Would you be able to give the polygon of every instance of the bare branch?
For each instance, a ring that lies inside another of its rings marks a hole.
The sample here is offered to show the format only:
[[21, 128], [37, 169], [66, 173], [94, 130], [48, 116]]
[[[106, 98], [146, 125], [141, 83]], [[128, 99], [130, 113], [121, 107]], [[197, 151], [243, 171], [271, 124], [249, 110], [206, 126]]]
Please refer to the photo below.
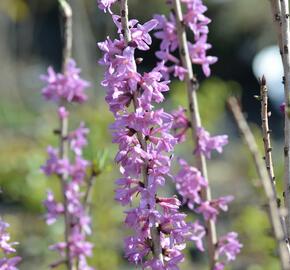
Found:
[[[289, 12], [289, 4], [287, 0], [271, 0], [272, 6], [272, 10], [274, 19], [277, 30], [278, 42], [282, 59], [284, 74], [283, 80], [284, 86], [284, 92], [286, 108], [285, 111], [284, 137], [284, 158], [285, 162], [284, 173], [284, 182], [285, 206], [289, 214], [290, 212], [290, 158], [289, 154], [290, 140], [290, 123], [289, 114], [290, 78], [290, 62], [289, 47], [290, 43]], [[289, 239], [290, 233], [290, 220], [288, 214], [286, 218], [287, 228], [287, 235]]]
[[268, 119], [269, 115], [268, 106], [268, 91], [265, 78], [264, 75], [260, 81], [260, 90], [261, 110], [261, 114], [262, 130], [264, 147], [265, 157], [265, 162], [268, 173], [273, 185], [273, 189], [276, 193], [275, 185], [276, 185], [274, 172], [272, 156], [271, 136], [271, 131], [269, 128], [269, 123]]
[[265, 167], [255, 139], [252, 132], [249, 127], [244, 116], [243, 115], [239, 106], [237, 99], [232, 97], [228, 101], [229, 107], [234, 117], [236, 123], [240, 131], [251, 154], [259, 177], [262, 184], [268, 201], [269, 207], [269, 211], [271, 222], [278, 247], [280, 259], [281, 266], [283, 270], [289, 270], [290, 268], [289, 257], [285, 243], [286, 237], [283, 231], [283, 228], [280, 220], [281, 216], [277, 205], [276, 196], [273, 189], [271, 180]]

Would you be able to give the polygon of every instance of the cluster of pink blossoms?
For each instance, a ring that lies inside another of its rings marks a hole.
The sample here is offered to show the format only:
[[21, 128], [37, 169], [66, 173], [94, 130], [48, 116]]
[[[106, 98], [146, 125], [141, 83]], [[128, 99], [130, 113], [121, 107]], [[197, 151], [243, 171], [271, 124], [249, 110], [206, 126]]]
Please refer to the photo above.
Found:
[[[207, 41], [208, 31], [209, 33], [208, 24], [212, 21], [204, 15], [207, 9], [206, 5], [203, 5], [202, 0], [181, 0], [185, 5], [185, 13], [183, 17], [183, 23], [192, 31], [194, 38], [194, 43], [188, 41], [188, 45], [190, 57], [193, 64], [201, 65], [204, 73], [207, 77], [211, 75], [210, 66], [217, 61], [217, 57], [207, 55], [207, 51], [212, 47]], [[163, 67], [163, 71], [166, 76], [172, 74], [182, 80], [183, 80], [186, 70], [182, 65], [180, 60], [174, 56], [175, 51], [179, 48], [175, 16], [172, 12], [168, 18], [163, 15], [156, 15], [153, 17], [159, 21], [157, 28], [159, 30], [154, 34], [156, 38], [161, 39], [160, 50], [156, 52], [156, 56], [163, 62], [159, 62]], [[171, 5], [171, 0], [167, 2]]]
[[[175, 181], [177, 190], [183, 199], [183, 203], [187, 204], [189, 208], [203, 215], [204, 221], [212, 220], [215, 222], [220, 212], [228, 210], [228, 204], [233, 200], [233, 196], [227, 196], [209, 201], [202, 200], [200, 192], [208, 187], [208, 180], [203, 177], [200, 171], [196, 168], [188, 165], [186, 161], [179, 159], [181, 169], [175, 177]], [[185, 5], [185, 13], [183, 17], [183, 23], [194, 33], [194, 43], [188, 42], [189, 53], [192, 63], [201, 65], [205, 76], [210, 76], [210, 65], [217, 61], [217, 57], [207, 56], [207, 50], [211, 48], [211, 45], [207, 43], [208, 25], [211, 21], [203, 13], [208, 9], [203, 4], [201, 0], [181, 0]], [[162, 61], [158, 64], [162, 69], [163, 78], [167, 79], [172, 75], [182, 80], [187, 71], [181, 65], [181, 61], [172, 54], [179, 48], [177, 32], [176, 19], [174, 13], [171, 13], [168, 20], [164, 15], [157, 15], [154, 17], [159, 22], [155, 36], [161, 40], [160, 49], [155, 55]], [[202, 127], [197, 127], [196, 133], [197, 143], [194, 153], [198, 155], [203, 155], [207, 158], [211, 158], [211, 153], [214, 149], [220, 154], [228, 141], [228, 135], [212, 136]], [[219, 262], [216, 263], [215, 270], [220, 270], [224, 269], [226, 262], [232, 261], [240, 251], [242, 246], [239, 242], [236, 233], [231, 232], [219, 239], [217, 246], [216, 251], [220, 258]], [[185, 114], [186, 110], [180, 107], [178, 110], [171, 112], [174, 120], [172, 128], [175, 138], [181, 143], [185, 140], [186, 132], [191, 126], [190, 122]], [[168, 4], [172, 4], [170, 0]]]
[[[164, 99], [163, 92], [169, 91], [168, 82], [163, 80], [160, 65], [149, 72], [141, 74], [137, 70], [137, 66], [134, 54], [136, 49], [143, 50], [148, 50], [151, 43], [149, 32], [155, 28], [158, 23], [158, 20], [152, 20], [142, 25], [136, 20], [129, 20], [130, 34], [132, 38], [128, 45], [124, 39], [121, 23], [121, 18], [113, 14], [113, 20], [118, 28], [119, 38], [114, 40], [108, 38], [103, 42], [98, 43], [99, 48], [103, 51], [103, 57], [99, 62], [105, 69], [105, 77], [102, 83], [107, 92], [106, 100], [115, 117], [115, 121], [111, 128], [113, 133], [113, 142], [119, 144], [119, 150], [115, 159], [120, 166], [121, 178], [117, 180], [116, 200], [123, 205], [136, 205], [136, 207], [126, 211], [125, 224], [135, 232], [125, 239], [125, 255], [129, 261], [146, 269], [161, 270], [178, 270], [178, 263], [182, 261], [184, 257], [182, 251], [186, 246], [185, 242], [189, 240], [195, 242], [198, 249], [203, 250], [202, 239], [205, 234], [205, 229], [197, 222], [188, 224], [185, 220], [186, 215], [179, 212], [180, 201], [175, 197], [166, 198], [158, 196], [158, 189], [165, 185], [165, 178], [170, 174], [171, 154], [177, 141], [170, 133], [173, 121], [173, 117], [162, 109], [154, 109], [154, 103], [161, 103]], [[134, 108], [133, 112], [128, 108], [131, 104]], [[159, 254], [156, 253], [157, 246], [159, 246]], [[107, 1], [98, 1], [102, 3]]]
[[10, 236], [8, 232], [7, 231], [8, 226], [9, 228], [9, 224], [0, 219], [0, 248], [3, 253], [4, 256], [0, 259], [0, 270], [18, 270], [17, 265], [21, 260], [22, 259], [18, 256], [13, 257], [9, 257], [6, 255], [12, 254], [16, 252], [15, 248], [13, 246], [18, 244], [19, 243], [15, 242], [10, 243]]
[[[49, 146], [47, 150], [48, 158], [42, 169], [47, 176], [56, 175], [63, 181], [63, 188], [64, 202], [57, 202], [52, 191], [47, 191], [47, 197], [44, 203], [47, 210], [46, 219], [47, 224], [52, 224], [61, 216], [66, 216], [66, 222], [68, 222], [69, 234], [67, 242], [59, 242], [50, 248], [59, 252], [64, 257], [65, 251], [69, 248], [70, 259], [71, 263], [78, 262], [77, 270], [90, 270], [94, 269], [88, 266], [86, 257], [92, 255], [92, 251], [93, 245], [86, 240], [86, 236], [91, 233], [91, 221], [83, 204], [84, 194], [82, 190], [85, 186], [86, 182], [86, 171], [90, 163], [82, 157], [82, 149], [87, 145], [87, 135], [89, 131], [82, 122], [79, 127], [75, 131], [69, 132], [66, 138], [61, 138], [69, 144], [69, 148], [74, 159], [65, 158], [61, 158], [58, 149]], [[41, 77], [47, 84], [42, 91], [44, 97], [49, 100], [67, 102], [74, 102], [81, 103], [87, 99], [84, 89], [90, 84], [79, 77], [80, 71], [72, 59], [66, 64], [65, 74], [57, 73], [50, 67], [47, 75]], [[58, 116], [61, 122], [68, 119], [69, 113], [64, 106], [60, 106], [58, 110]]]

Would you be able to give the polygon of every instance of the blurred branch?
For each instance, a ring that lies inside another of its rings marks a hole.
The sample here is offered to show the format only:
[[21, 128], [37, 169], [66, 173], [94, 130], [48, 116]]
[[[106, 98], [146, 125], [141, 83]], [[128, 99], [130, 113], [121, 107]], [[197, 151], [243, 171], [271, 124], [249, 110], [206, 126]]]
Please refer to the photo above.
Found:
[[[285, 107], [285, 115], [284, 138], [284, 157], [285, 161], [284, 174], [284, 192], [285, 206], [287, 209], [288, 213], [290, 213], [290, 158], [289, 154], [290, 140], [290, 126], [289, 111], [290, 105], [289, 101], [290, 91], [290, 62], [289, 47], [290, 43], [289, 22], [289, 4], [287, 0], [271, 0], [272, 6], [272, 10], [275, 23], [277, 31], [278, 41], [279, 46], [283, 64], [284, 74], [283, 81], [284, 85]], [[290, 233], [290, 220], [288, 214], [286, 218], [287, 226], [287, 236], [289, 239]]]
[[240, 107], [236, 98], [232, 97], [233, 98], [229, 98], [228, 103], [230, 109], [234, 117], [236, 123], [240, 131], [251, 154], [259, 177], [262, 184], [268, 201], [269, 207], [269, 211], [271, 222], [276, 240], [278, 245], [279, 254], [281, 266], [283, 270], [290, 270], [289, 258], [289, 254], [287, 252], [285, 241], [287, 242], [287, 239], [283, 231], [283, 228], [281, 222], [281, 217], [276, 198], [270, 178], [266, 169], [262, 161], [262, 158], [257, 145], [256, 141], [252, 132], [249, 127], [247, 122], [241, 111]]
[[[62, 68], [63, 74], [66, 74], [66, 70], [67, 64], [71, 56], [72, 44], [72, 11], [70, 5], [64, 0], [58, 0], [59, 3], [63, 21], [63, 51]], [[70, 215], [68, 210], [68, 206], [67, 197], [65, 192], [68, 178], [68, 175], [62, 175], [61, 180], [64, 205], [64, 211], [65, 233], [65, 239], [66, 245], [65, 254], [67, 269], [72, 270], [74, 269], [73, 263], [71, 259], [71, 255], [69, 243], [70, 242], [69, 235], [70, 237], [71, 224]], [[68, 159], [68, 147], [69, 147], [67, 138], [68, 136], [68, 117], [59, 117], [60, 121], [60, 131], [59, 140], [60, 138], [59, 147], [59, 155], [60, 159]], [[63, 99], [60, 103], [60, 107], [65, 107], [67, 104]]]
[[[192, 65], [189, 54], [186, 31], [183, 22], [183, 18], [182, 9], [181, 5], [180, 0], [173, 0], [173, 7], [175, 14], [176, 18], [177, 32], [179, 43], [179, 52], [183, 67], [188, 71], [185, 76], [186, 86], [187, 84], [188, 103], [190, 115], [190, 120], [192, 128], [192, 138], [194, 145], [197, 141], [197, 137], [196, 132], [198, 127], [201, 127], [201, 122], [197, 96], [196, 92], [199, 86], [197, 79], [193, 73]], [[209, 220], [205, 222], [206, 224], [207, 232], [206, 236], [207, 240], [208, 256], [209, 257], [210, 269], [213, 269], [217, 260], [216, 246], [217, 242], [217, 236], [215, 224], [213, 220]], [[206, 159], [202, 153], [196, 154], [197, 167], [201, 172], [204, 178], [208, 181], [208, 177]], [[208, 183], [207, 187], [203, 188], [201, 195], [203, 200], [207, 201], [211, 201], [211, 193], [210, 186]]]
[[58, 0], [62, 14], [63, 22], [63, 55], [62, 68], [64, 73], [65, 71], [65, 67], [68, 61], [71, 57], [72, 51], [72, 10], [69, 4], [64, 0]]

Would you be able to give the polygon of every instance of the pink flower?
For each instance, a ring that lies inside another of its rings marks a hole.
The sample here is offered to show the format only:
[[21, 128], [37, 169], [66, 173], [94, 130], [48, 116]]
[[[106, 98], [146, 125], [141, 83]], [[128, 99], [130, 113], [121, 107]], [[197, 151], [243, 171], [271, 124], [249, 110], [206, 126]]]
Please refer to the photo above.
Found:
[[86, 125], [82, 122], [79, 127], [79, 128], [69, 134], [68, 138], [70, 142], [71, 151], [72, 149], [75, 153], [78, 156], [82, 154], [82, 150], [87, 144], [87, 136], [89, 132], [89, 129], [84, 126]]
[[228, 203], [232, 201], [235, 198], [232, 196], [227, 196], [225, 197], [220, 197], [220, 198], [215, 200], [202, 202], [201, 205], [195, 210], [199, 213], [202, 213], [205, 219], [208, 220], [213, 220], [215, 221], [217, 216], [220, 212], [220, 210], [225, 211], [229, 210], [228, 209]]
[[112, 14], [111, 8], [110, 10], [112, 4], [113, 4], [118, 0], [99, 0], [97, 1], [99, 9], [103, 10], [105, 13], [107, 10]]
[[54, 198], [54, 193], [53, 195], [52, 191], [47, 191], [47, 198], [43, 203], [46, 208], [47, 208], [47, 212], [45, 216], [46, 221], [48, 225], [52, 224], [56, 221], [59, 216], [60, 215], [64, 213], [64, 207], [62, 203], [56, 202]]
[[201, 201], [200, 193], [202, 189], [203, 188], [207, 186], [207, 182], [196, 168], [189, 166], [185, 160], [179, 158], [179, 162], [181, 166], [181, 169], [174, 179], [176, 184], [176, 187], [178, 192], [182, 197], [184, 201], [188, 204], [189, 208], [193, 209], [194, 205], [194, 204], [198, 204], [202, 202]]
[[171, 114], [173, 117], [173, 122], [172, 129], [174, 133], [175, 138], [177, 138], [178, 142], [181, 143], [185, 141], [186, 137], [186, 132], [190, 126], [190, 122], [187, 117], [185, 113], [186, 111], [184, 108], [180, 107], [176, 110], [171, 112]]
[[72, 102], [81, 103], [85, 101], [87, 97], [84, 91], [90, 84], [86, 81], [80, 78], [79, 74], [81, 70], [76, 67], [76, 63], [71, 58], [66, 65], [65, 74], [55, 72], [52, 67], [48, 67], [48, 74], [40, 76], [42, 80], [48, 84], [42, 89], [43, 96], [48, 100], [58, 101], [64, 98], [68, 102]]
[[234, 232], [231, 232], [226, 235], [220, 238], [218, 242], [218, 246], [217, 251], [219, 255], [220, 256], [225, 255], [228, 262], [231, 261], [235, 260], [237, 254], [240, 253], [241, 248], [243, 247], [241, 243], [237, 240], [238, 234]]
[[202, 127], [198, 127], [196, 133], [197, 131], [197, 145], [195, 151], [195, 153], [200, 153], [204, 154], [207, 158], [211, 158], [211, 153], [214, 149], [215, 150], [220, 154], [223, 150], [223, 146], [224, 146], [229, 143], [228, 142], [228, 136], [226, 135], [215, 136], [211, 137], [209, 133]]

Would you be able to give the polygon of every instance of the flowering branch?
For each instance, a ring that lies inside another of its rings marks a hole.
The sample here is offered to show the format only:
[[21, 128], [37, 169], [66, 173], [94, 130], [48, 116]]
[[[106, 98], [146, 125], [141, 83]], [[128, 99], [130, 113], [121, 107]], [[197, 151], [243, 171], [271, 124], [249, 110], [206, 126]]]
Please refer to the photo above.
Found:
[[[193, 73], [192, 66], [189, 53], [186, 33], [185, 29], [185, 25], [183, 23], [183, 18], [180, 0], [173, 0], [173, 5], [175, 12], [176, 18], [177, 32], [179, 43], [179, 50], [182, 63], [183, 67], [186, 69], [185, 79], [187, 86], [187, 92], [188, 96], [189, 108], [192, 131], [192, 137], [194, 144], [197, 144], [198, 139], [197, 132], [198, 128], [201, 127], [201, 122], [196, 92], [198, 88], [198, 82], [196, 78]], [[210, 262], [210, 267], [213, 268], [217, 259], [217, 252], [216, 254], [215, 249], [217, 242], [217, 237], [215, 224], [213, 220], [208, 220], [206, 223], [207, 233], [206, 237], [207, 239], [209, 260]], [[206, 160], [205, 155], [200, 152], [196, 154], [197, 168], [201, 171], [202, 175], [205, 179], [208, 179]], [[211, 193], [210, 186], [208, 185], [202, 189], [202, 196], [203, 200], [207, 201], [211, 201]]]
[[250, 129], [242, 113], [238, 103], [237, 99], [232, 97], [228, 101], [229, 107], [234, 117], [236, 123], [244, 139], [251, 154], [259, 177], [262, 184], [268, 201], [269, 207], [269, 213], [271, 222], [278, 247], [280, 259], [281, 266], [283, 270], [290, 270], [289, 257], [286, 247], [285, 242], [286, 237], [283, 231], [283, 228], [281, 222], [279, 209], [277, 203], [276, 196], [273, 189], [272, 182], [264, 165], [255, 139], [253, 134]]
[[[130, 32], [128, 24], [128, 5], [127, 0], [120, 0], [120, 8], [122, 28], [122, 32], [124, 35], [124, 39], [127, 45], [128, 45], [132, 38]], [[163, 263], [163, 258], [161, 244], [160, 235], [156, 226], [154, 226], [150, 228], [150, 233], [152, 238], [153, 250], [154, 256], [158, 259]], [[142, 170], [144, 185], [146, 189], [148, 186], [148, 163], [149, 162], [145, 161], [142, 167]], [[147, 152], [147, 144], [145, 138], [143, 138], [142, 133], [138, 131], [137, 133], [137, 137], [142, 149], [146, 152]], [[138, 103], [137, 99], [140, 94], [138, 90], [134, 92], [133, 99], [133, 103], [134, 111], [136, 112], [138, 108]]]
[[[67, 71], [66, 68], [72, 53], [72, 10], [69, 4], [64, 0], [58, 0], [59, 3], [63, 21], [63, 50], [62, 71], [64, 75]], [[68, 158], [68, 151], [69, 147], [68, 136], [68, 117], [59, 117], [60, 122], [59, 145], [59, 155], [60, 159], [67, 160]], [[64, 212], [65, 232], [65, 242], [69, 243], [69, 239], [71, 227], [70, 224], [71, 223], [69, 214], [68, 209], [68, 203], [66, 194], [65, 194], [68, 177], [67, 173], [60, 176], [62, 185], [63, 197]], [[68, 270], [74, 270], [71, 259], [70, 248], [68, 243], [65, 250], [66, 265]], [[66, 101], [62, 98], [60, 101], [60, 106], [66, 110]]]
[[57, 73], [49, 66], [47, 75], [42, 75], [41, 79], [48, 84], [42, 89], [42, 93], [45, 98], [56, 102], [58, 106], [59, 129], [56, 133], [59, 137], [59, 149], [48, 147], [48, 158], [42, 169], [47, 176], [56, 175], [60, 179], [63, 199], [62, 202], [57, 202], [52, 191], [48, 191], [47, 198], [44, 203], [47, 209], [46, 221], [49, 225], [55, 222], [60, 216], [64, 216], [64, 241], [53, 245], [51, 249], [59, 252], [62, 258], [50, 266], [55, 267], [65, 262], [67, 270], [81, 270], [85, 269], [92, 270], [87, 263], [87, 256], [91, 256], [93, 245], [86, 240], [87, 235], [91, 233], [91, 220], [87, 213], [84, 201], [82, 189], [87, 188], [85, 194], [89, 195], [91, 188], [91, 183], [85, 184], [86, 172], [89, 162], [82, 157], [83, 149], [87, 144], [87, 135], [89, 131], [82, 122], [76, 130], [69, 132], [68, 125], [69, 112], [67, 108], [70, 102], [81, 103], [85, 101], [87, 97], [84, 91], [89, 85], [89, 83], [80, 78], [80, 69], [76, 68], [76, 63], [70, 58], [71, 54], [72, 34], [71, 30], [72, 22], [72, 12], [68, 3], [63, 0], [59, 0], [59, 4], [63, 15], [64, 31], [63, 41], [64, 41], [62, 73]]
[[[290, 122], [289, 113], [290, 103], [289, 99], [290, 95], [290, 57], [289, 53], [290, 45], [290, 38], [289, 15], [289, 5], [288, 1], [284, 0], [272, 0], [272, 10], [275, 23], [277, 31], [278, 41], [279, 46], [283, 65], [284, 73], [283, 80], [284, 86], [285, 108], [284, 115], [285, 113], [284, 136], [284, 157], [285, 161], [284, 168], [284, 186], [285, 206], [289, 214], [290, 212], [290, 158], [289, 154], [290, 144]], [[289, 239], [290, 233], [290, 219], [288, 214], [286, 218], [287, 228], [287, 236]]]

